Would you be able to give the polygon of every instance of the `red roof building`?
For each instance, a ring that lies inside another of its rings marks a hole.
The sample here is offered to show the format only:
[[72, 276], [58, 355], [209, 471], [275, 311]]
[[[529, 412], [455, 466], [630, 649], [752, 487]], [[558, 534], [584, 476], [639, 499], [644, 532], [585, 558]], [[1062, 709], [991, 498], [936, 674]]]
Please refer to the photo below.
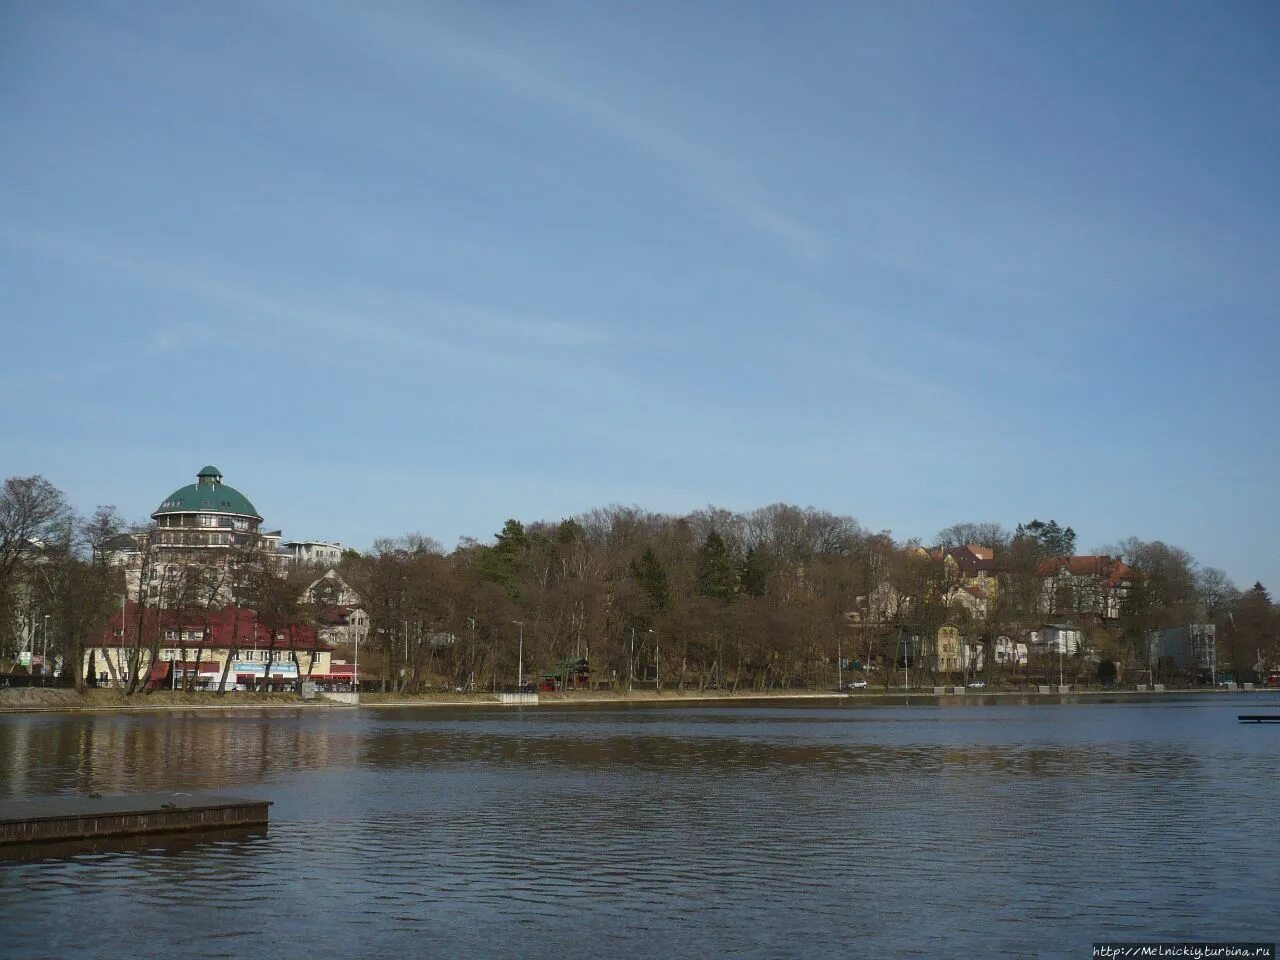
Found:
[[[330, 651], [332, 647], [319, 638], [315, 630], [305, 624], [290, 624], [276, 631], [260, 620], [256, 611], [241, 607], [226, 607], [219, 610], [187, 611], [148, 609], [144, 612], [141, 646], [152, 646], [159, 637], [161, 647], [180, 646], [211, 649], [251, 648], [314, 651]], [[138, 641], [138, 604], [130, 602], [112, 617], [98, 642], [99, 647], [110, 648], [135, 645]]]

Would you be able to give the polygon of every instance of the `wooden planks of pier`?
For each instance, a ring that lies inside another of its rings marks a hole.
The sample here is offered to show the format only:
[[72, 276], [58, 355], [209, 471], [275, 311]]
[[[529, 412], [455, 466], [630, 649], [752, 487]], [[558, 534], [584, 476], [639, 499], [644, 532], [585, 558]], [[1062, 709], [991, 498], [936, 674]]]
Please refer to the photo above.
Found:
[[95, 797], [59, 797], [25, 801], [0, 803], [0, 846], [43, 842], [84, 840], [96, 838], [228, 829], [267, 824], [270, 801], [251, 799], [202, 797], [186, 794], [146, 794], [129, 796]]

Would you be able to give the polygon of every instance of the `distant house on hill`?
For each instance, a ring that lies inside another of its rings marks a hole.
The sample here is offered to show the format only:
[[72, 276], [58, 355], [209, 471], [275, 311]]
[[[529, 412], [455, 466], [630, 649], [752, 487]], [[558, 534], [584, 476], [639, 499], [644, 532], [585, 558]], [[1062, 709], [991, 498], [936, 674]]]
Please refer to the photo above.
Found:
[[1029, 658], [1028, 644], [1022, 642], [1018, 642], [1007, 636], [997, 636], [992, 643], [992, 654], [993, 662], [999, 666], [1028, 666]]
[[1030, 646], [1033, 651], [1043, 654], [1064, 655], [1068, 656], [1083, 652], [1085, 648], [1085, 640], [1083, 631], [1077, 627], [1065, 624], [1047, 624], [1030, 633]]
[[367, 637], [369, 620], [360, 595], [333, 570], [329, 569], [324, 575], [311, 582], [303, 593], [302, 602], [315, 608], [319, 632], [322, 639], [333, 645], [362, 643]]
[[1117, 558], [1104, 555], [1050, 558], [1041, 562], [1037, 569], [1042, 579], [1042, 603], [1045, 614], [1051, 617], [1066, 615], [1087, 616], [1092, 615], [1108, 621], [1119, 618], [1122, 603], [1136, 575], [1132, 568]]
[[1211, 623], [1192, 623], [1152, 632], [1147, 635], [1148, 663], [1153, 668], [1164, 663], [1196, 674], [1207, 681], [1213, 678], [1217, 671], [1216, 626]]

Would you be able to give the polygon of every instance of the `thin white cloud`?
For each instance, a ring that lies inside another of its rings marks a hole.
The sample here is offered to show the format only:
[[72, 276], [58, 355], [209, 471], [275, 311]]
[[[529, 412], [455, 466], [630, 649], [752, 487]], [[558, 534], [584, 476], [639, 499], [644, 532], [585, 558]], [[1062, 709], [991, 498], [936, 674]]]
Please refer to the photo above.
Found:
[[[270, 288], [259, 280], [246, 277], [233, 265], [205, 261], [175, 252], [131, 248], [117, 237], [86, 229], [51, 229], [25, 224], [0, 224], [0, 242], [114, 281], [191, 298], [224, 314], [222, 325], [238, 325], [259, 332], [265, 322], [305, 343], [330, 335], [375, 344], [442, 364], [469, 362], [512, 369], [529, 367], [531, 351], [541, 348], [586, 350], [607, 344], [606, 332], [594, 326], [570, 321], [507, 313], [494, 309], [424, 297], [414, 291], [386, 287], [326, 288], [306, 294], [282, 292], [280, 282]], [[208, 334], [185, 318], [155, 318], [146, 329], [145, 349], [158, 353], [184, 349]], [[63, 371], [58, 376], [75, 376], [74, 372]]]
[[605, 84], [596, 77], [569, 77], [567, 73], [554, 71], [512, 50], [479, 41], [450, 27], [441, 17], [424, 18], [415, 11], [407, 13], [306, 2], [294, 8], [297, 14], [345, 37], [360, 36], [366, 41], [365, 52], [376, 62], [393, 66], [411, 82], [420, 82], [429, 71], [442, 65], [493, 86], [514, 98], [539, 103], [605, 135], [638, 148], [697, 191], [704, 198], [802, 258], [813, 261], [825, 258], [826, 246], [816, 231], [749, 186], [745, 169], [716, 150], [694, 139], [644, 106], [605, 92]]

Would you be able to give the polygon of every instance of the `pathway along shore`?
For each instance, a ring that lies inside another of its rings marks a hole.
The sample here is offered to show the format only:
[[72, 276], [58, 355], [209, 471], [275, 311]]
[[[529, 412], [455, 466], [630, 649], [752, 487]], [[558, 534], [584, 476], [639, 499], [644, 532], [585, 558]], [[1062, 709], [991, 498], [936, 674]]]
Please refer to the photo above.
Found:
[[[295, 693], [259, 694], [237, 692], [224, 695], [162, 691], [129, 697], [117, 691], [92, 690], [82, 694], [64, 689], [21, 688], [0, 691], [0, 714], [72, 713], [290, 709], [295, 710], [334, 709], [374, 709], [420, 707], [503, 707], [496, 694], [396, 694], [364, 693], [358, 706], [319, 699], [305, 701]], [[1035, 689], [987, 690], [937, 694], [930, 688], [879, 688], [845, 694], [832, 691], [680, 691], [616, 693], [605, 691], [541, 694], [537, 704], [522, 704], [523, 708], [583, 705], [642, 704], [658, 705], [804, 701], [856, 702], [871, 706], [898, 706], [906, 700], [984, 703], [1006, 701], [1051, 702], [1055, 699], [1140, 698], [1158, 699], [1174, 696], [1213, 696], [1227, 694], [1278, 694], [1280, 690], [1267, 688], [1241, 689], [1172, 688], [1161, 691], [1107, 688], [1083, 688], [1065, 693], [1039, 693]]]

